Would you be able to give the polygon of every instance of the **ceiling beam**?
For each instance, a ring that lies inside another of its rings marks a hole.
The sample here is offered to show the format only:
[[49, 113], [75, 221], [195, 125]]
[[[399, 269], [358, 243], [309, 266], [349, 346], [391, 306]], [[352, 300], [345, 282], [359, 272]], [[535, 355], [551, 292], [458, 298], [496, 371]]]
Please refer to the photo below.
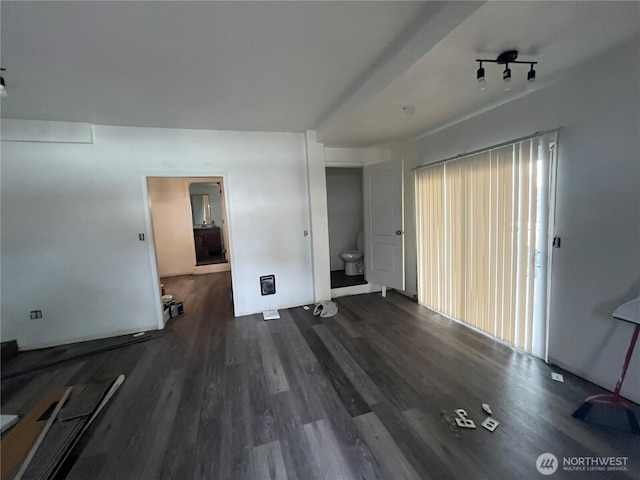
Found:
[[366, 102], [377, 95], [394, 80], [399, 77], [482, 5], [484, 1], [471, 2], [463, 1], [451, 1], [447, 2], [428, 2], [422, 15], [416, 19], [400, 38], [393, 42], [377, 60], [339, 99], [316, 123], [317, 142], [324, 142], [328, 135], [341, 126], [348, 117]]

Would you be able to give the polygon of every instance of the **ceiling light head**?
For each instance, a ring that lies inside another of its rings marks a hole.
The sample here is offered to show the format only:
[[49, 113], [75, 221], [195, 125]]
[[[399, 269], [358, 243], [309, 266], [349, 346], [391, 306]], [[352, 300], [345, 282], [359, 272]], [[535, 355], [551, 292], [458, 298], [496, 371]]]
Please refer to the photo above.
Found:
[[511, 70], [508, 66], [508, 64], [506, 64], [506, 68], [503, 72], [504, 90], [508, 92], [511, 88]]
[[486, 84], [487, 84], [485, 76], [485, 70], [482, 66], [482, 62], [480, 62], [480, 66], [477, 71], [477, 75], [478, 87], [481, 91], [486, 89]]
[[529, 83], [531, 83], [535, 82], [536, 76], [536, 70], [534, 69], [534, 65], [532, 62], [531, 67], [529, 73], [528, 71], [527, 79]]
[[[4, 79], [1, 75], [0, 78], [0, 97], [4, 98], [7, 97], [7, 92]], [[4, 68], [0, 68], [0, 71], [5, 71], [5, 69]]]
[[503, 72], [503, 81], [507, 82], [511, 81], [511, 70], [508, 66], [508, 64], [507, 64], [505, 69]]

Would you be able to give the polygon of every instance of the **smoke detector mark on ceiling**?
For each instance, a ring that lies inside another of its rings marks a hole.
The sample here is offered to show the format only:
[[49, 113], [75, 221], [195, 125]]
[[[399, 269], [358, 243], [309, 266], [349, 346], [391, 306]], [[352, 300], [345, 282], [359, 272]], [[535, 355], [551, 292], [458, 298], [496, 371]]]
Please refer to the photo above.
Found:
[[415, 114], [415, 106], [409, 105], [401, 107], [404, 114], [410, 116], [414, 116]]

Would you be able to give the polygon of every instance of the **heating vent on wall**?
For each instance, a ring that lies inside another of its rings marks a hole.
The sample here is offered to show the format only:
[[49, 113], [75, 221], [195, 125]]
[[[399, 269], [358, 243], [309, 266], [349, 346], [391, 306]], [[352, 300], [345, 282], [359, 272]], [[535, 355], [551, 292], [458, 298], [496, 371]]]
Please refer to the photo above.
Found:
[[275, 275], [260, 276], [260, 281], [261, 295], [270, 295], [276, 293], [275, 280]]

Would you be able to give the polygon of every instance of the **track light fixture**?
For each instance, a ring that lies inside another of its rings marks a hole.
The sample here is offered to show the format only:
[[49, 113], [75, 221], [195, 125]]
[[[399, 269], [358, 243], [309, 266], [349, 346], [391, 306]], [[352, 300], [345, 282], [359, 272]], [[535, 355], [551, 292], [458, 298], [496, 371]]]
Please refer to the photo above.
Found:
[[486, 87], [485, 70], [482, 66], [482, 61], [480, 61], [480, 65], [477, 71], [477, 76], [478, 86], [480, 90], [485, 90]]
[[510, 50], [502, 53], [495, 59], [475, 59], [479, 64], [477, 75], [478, 86], [480, 90], [485, 90], [487, 82], [485, 76], [485, 69], [482, 67], [484, 62], [501, 64], [499, 65], [506, 65], [502, 75], [503, 81], [505, 84], [505, 90], [509, 90], [512, 77], [510, 64], [523, 64], [530, 65], [530, 69], [527, 75], [527, 79], [529, 83], [534, 82], [536, 77], [536, 71], [533, 66], [539, 62], [519, 61], [517, 60], [518, 54], [518, 50]]

